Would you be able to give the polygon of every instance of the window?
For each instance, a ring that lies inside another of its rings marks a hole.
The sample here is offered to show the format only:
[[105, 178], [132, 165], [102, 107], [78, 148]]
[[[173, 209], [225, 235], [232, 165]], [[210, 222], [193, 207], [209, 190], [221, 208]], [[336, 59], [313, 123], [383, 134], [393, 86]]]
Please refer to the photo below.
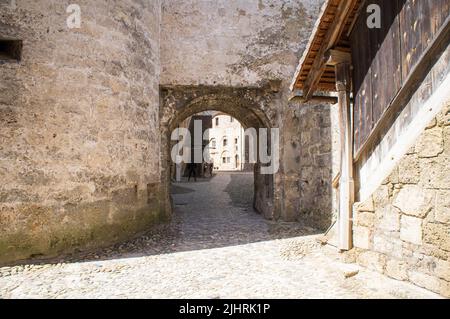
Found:
[[231, 158], [229, 157], [227, 157], [227, 162], [228, 164], [231, 163]]
[[8, 61], [17, 61], [17, 62], [21, 60], [22, 50], [22, 41], [20, 40], [4, 40], [0, 39], [0, 62]]
[[223, 164], [226, 164], [226, 157], [223, 157], [222, 161], [223, 159]]
[[225, 139], [223, 141], [223, 145], [225, 148], [228, 144], [228, 141], [229, 140]]
[[238, 138], [235, 138], [235, 143], [237, 146], [238, 142]]
[[230, 117], [230, 122], [233, 123], [234, 122], [234, 118], [232, 117]]
[[214, 138], [211, 142], [211, 146], [212, 148], [216, 148], [216, 141]]
[[216, 122], [216, 126], [219, 126], [219, 118], [216, 118], [215, 121]]

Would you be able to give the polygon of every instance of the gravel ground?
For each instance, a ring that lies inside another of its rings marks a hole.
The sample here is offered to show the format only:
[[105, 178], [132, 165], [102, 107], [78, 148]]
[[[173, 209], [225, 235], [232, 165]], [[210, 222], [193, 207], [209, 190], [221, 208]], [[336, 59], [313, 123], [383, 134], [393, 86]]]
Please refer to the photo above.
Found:
[[317, 234], [313, 229], [290, 223], [277, 224], [265, 220], [252, 209], [252, 190], [253, 180], [251, 174], [221, 174], [212, 179], [174, 185], [173, 191], [175, 214], [172, 224], [157, 226], [146, 234], [128, 242], [95, 252], [75, 254], [53, 262], [37, 261], [14, 267], [0, 268], [0, 298], [438, 298], [437, 295], [407, 283], [396, 281], [356, 266], [341, 263], [332, 249], [317, 244]]

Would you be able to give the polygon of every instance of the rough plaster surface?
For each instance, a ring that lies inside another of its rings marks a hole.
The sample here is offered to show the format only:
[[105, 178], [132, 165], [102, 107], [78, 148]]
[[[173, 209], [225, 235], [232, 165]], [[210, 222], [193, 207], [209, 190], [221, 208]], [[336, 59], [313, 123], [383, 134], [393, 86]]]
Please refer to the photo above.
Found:
[[162, 72], [161, 82], [165, 85], [210, 85], [243, 86], [254, 85], [268, 79], [282, 79], [289, 84], [300, 56], [307, 42], [322, 2], [318, 0], [175, 0], [164, 0], [162, 12], [162, 40], [161, 44]]
[[42, 254], [55, 254], [60, 251], [83, 246], [97, 246], [126, 237], [144, 228], [159, 218], [159, 127], [158, 118], [159, 96], [159, 41], [160, 1], [125, 0], [121, 1], [78, 1], [82, 15], [82, 29], [68, 29], [66, 25], [68, 1], [39, 0], [35, 1], [18, 1], [15, 10], [3, 1], [0, 5], [0, 37], [20, 39], [24, 41], [22, 62], [18, 63], [3, 63], [0, 67], [0, 263]]

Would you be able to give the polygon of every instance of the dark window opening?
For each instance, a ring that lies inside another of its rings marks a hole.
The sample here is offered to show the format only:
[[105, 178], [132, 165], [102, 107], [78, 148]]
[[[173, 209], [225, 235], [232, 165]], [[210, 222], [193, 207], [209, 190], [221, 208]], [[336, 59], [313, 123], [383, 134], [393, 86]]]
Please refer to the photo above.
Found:
[[216, 126], [219, 126], [219, 118], [216, 118]]
[[0, 39], [0, 62], [17, 61], [17, 62], [21, 60], [22, 52], [22, 41], [20, 40], [4, 40]]

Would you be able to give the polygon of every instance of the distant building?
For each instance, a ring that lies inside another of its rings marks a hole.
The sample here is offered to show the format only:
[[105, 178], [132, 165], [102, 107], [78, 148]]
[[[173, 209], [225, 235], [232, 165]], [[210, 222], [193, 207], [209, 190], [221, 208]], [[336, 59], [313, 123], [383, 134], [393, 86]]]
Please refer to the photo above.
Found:
[[239, 121], [229, 115], [218, 113], [212, 118], [212, 128], [209, 135], [210, 139], [209, 146], [210, 144], [210, 156], [213, 161], [215, 171], [242, 171], [244, 168], [245, 151], [244, 142], [244, 130]]
[[[193, 164], [195, 160], [194, 155], [195, 151], [199, 151], [203, 154], [208, 144], [208, 140], [203, 140], [201, 145], [195, 145], [195, 130], [194, 128], [195, 122], [201, 122], [202, 132], [202, 137], [208, 137], [207, 130], [211, 129], [212, 125], [212, 117], [211, 112], [203, 112], [187, 118], [178, 125], [178, 128], [187, 128], [190, 133], [190, 140], [184, 141], [184, 145], [177, 151], [181, 156], [185, 152], [190, 152], [191, 157], [191, 161]], [[173, 180], [179, 181], [182, 176], [187, 177], [189, 173], [186, 168], [187, 168], [187, 163], [182, 162], [177, 169], [177, 165], [173, 163], [172, 168], [171, 176]], [[205, 177], [205, 158], [202, 163], [197, 165], [196, 170], [197, 177]], [[172, 140], [172, 147], [177, 143]], [[199, 149], [201, 146], [201, 150]]]

